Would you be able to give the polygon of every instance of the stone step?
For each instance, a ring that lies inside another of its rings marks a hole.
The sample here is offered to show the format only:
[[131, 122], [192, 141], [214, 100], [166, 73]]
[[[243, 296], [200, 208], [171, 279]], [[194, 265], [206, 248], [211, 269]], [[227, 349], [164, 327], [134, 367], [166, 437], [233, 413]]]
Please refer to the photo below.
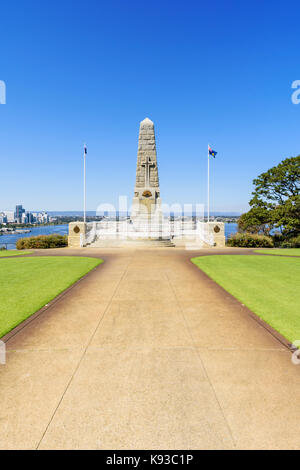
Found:
[[137, 247], [141, 246], [146, 247], [175, 247], [174, 243], [170, 240], [148, 239], [136, 239], [131, 240], [127, 239], [126, 240], [118, 239], [99, 239], [99, 238], [89, 245], [86, 246], [93, 248], [100, 247], [124, 247], [128, 246]]

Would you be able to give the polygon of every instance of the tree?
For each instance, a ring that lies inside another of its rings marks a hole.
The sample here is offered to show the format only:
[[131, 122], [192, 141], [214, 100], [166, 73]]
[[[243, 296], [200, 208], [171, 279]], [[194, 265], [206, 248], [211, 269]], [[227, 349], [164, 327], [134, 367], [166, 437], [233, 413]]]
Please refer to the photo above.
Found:
[[296, 157], [287, 158], [277, 165], [257, 177], [253, 182], [255, 186], [250, 203], [250, 211], [242, 215], [239, 221], [239, 228], [243, 231], [252, 231], [252, 233], [262, 232], [266, 234], [274, 227], [280, 228], [285, 236], [297, 236], [300, 232], [300, 155]]
[[269, 212], [265, 208], [259, 207], [255, 207], [251, 209], [246, 213], [242, 214], [238, 221], [238, 227], [240, 232], [246, 232], [254, 234], [259, 233], [263, 233], [264, 235], [268, 235], [273, 227], [269, 224]]

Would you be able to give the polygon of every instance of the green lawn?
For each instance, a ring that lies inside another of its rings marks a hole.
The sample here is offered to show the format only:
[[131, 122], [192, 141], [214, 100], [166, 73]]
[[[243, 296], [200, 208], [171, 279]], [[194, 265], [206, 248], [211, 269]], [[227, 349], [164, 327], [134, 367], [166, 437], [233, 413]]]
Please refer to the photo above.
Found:
[[300, 248], [292, 248], [290, 249], [258, 249], [253, 251], [257, 253], [276, 255], [291, 256], [300, 256]]
[[0, 338], [16, 326], [34, 313], [95, 267], [103, 262], [102, 260], [93, 258], [77, 257], [48, 256], [44, 257], [37, 257], [6, 259], [2, 259], [0, 263], [0, 281], [1, 291], [0, 314]]
[[9, 257], [13, 256], [24, 255], [30, 254], [33, 252], [31, 251], [13, 250], [1, 250], [0, 253], [0, 257]]
[[273, 327], [290, 341], [300, 340], [300, 266], [300, 259], [275, 256], [215, 255], [195, 258], [191, 260], [209, 276], [245, 305]]

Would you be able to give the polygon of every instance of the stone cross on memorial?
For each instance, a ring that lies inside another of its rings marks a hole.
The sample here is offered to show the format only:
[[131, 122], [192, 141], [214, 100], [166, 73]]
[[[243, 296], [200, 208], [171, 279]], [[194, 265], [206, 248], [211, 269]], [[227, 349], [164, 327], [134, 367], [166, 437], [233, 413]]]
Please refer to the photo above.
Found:
[[141, 162], [141, 166], [145, 168], [145, 187], [149, 187], [150, 185], [150, 169], [151, 167], [155, 168], [156, 164], [155, 163], [151, 161], [150, 157], [147, 156], [145, 160]]

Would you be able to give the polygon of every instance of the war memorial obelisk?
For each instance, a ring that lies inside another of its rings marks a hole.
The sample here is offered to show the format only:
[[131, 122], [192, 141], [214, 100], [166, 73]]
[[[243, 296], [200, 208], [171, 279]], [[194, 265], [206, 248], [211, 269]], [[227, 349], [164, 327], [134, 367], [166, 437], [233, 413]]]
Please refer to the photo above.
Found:
[[153, 220], [159, 216], [161, 203], [156, 149], [154, 123], [146, 117], [140, 124], [138, 144], [137, 166], [136, 173], [136, 179], [131, 217], [133, 221], [137, 222], [139, 220]]
[[145, 118], [140, 124], [139, 131], [136, 176], [133, 201], [130, 218], [126, 217], [121, 220], [117, 217], [107, 220], [104, 216], [103, 220], [86, 223], [81, 221], [69, 223], [68, 247], [81, 247], [85, 246], [100, 247], [146, 246], [183, 247], [189, 247], [198, 248], [214, 246], [221, 247], [225, 246], [224, 224], [220, 222], [206, 222], [179, 215], [175, 222], [168, 217], [163, 215], [160, 193], [154, 124], [149, 118]]

